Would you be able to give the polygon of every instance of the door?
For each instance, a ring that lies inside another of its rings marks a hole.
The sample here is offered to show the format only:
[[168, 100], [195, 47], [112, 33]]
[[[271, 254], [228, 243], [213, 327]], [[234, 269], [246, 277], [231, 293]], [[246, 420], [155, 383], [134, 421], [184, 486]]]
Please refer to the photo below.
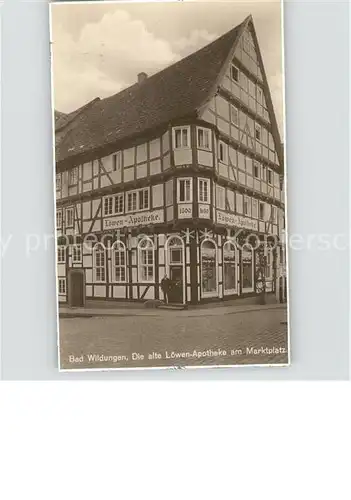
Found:
[[174, 303], [183, 303], [183, 266], [170, 266], [170, 277], [171, 283], [169, 295], [169, 302]]
[[84, 306], [84, 276], [82, 272], [78, 271], [71, 271], [70, 280], [71, 291], [70, 296], [70, 305], [73, 307], [80, 307]]

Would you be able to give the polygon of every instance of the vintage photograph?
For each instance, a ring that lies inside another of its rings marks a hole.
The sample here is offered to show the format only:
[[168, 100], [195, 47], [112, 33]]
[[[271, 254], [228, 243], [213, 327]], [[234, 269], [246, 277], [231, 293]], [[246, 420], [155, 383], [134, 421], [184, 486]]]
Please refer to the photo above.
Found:
[[56, 220], [56, 262], [58, 309], [59, 370], [90, 370], [187, 367], [224, 367], [245, 365], [286, 366], [290, 361], [286, 233], [286, 178], [284, 120], [284, 91], [282, 2], [244, 1], [224, 2], [59, 2], [50, 4], [50, 14]]

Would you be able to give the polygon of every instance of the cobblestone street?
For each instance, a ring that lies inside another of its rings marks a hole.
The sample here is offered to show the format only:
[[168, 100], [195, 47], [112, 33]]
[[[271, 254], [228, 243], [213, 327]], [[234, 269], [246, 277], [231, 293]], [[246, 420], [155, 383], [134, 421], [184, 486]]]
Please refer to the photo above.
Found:
[[163, 314], [131, 315], [126, 310], [126, 315], [114, 316], [60, 318], [61, 350], [61, 369], [142, 367], [153, 366], [164, 367], [173, 365], [180, 366], [256, 364], [279, 364], [288, 362], [287, 341], [287, 314], [284, 308], [240, 312], [225, 312], [221, 314], [213, 314], [209, 311], [204, 311], [197, 316], [189, 316], [186, 311], [164, 311]]

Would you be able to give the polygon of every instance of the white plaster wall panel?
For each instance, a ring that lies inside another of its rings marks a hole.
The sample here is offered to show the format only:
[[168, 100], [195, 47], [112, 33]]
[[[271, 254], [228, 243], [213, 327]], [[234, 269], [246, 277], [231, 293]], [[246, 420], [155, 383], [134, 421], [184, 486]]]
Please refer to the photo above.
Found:
[[179, 165], [190, 164], [192, 163], [192, 150], [190, 149], [184, 149], [180, 150], [175, 150], [174, 153], [174, 159], [175, 165]]
[[158, 138], [149, 143], [150, 157], [150, 159], [156, 158], [160, 156], [161, 154], [161, 148], [160, 139]]
[[167, 153], [170, 149], [169, 134], [168, 130], [162, 137], [162, 150], [163, 154]]
[[147, 144], [145, 143], [138, 145], [136, 149], [137, 149], [136, 160], [137, 163], [142, 163], [147, 161]]
[[128, 182], [134, 180], [134, 167], [130, 167], [132, 168], [128, 168], [124, 169], [124, 182]]
[[147, 164], [145, 163], [143, 164], [141, 164], [136, 167], [136, 177], [137, 179], [146, 177], [147, 175]]
[[152, 194], [153, 204], [153, 208], [160, 207], [162, 207], [164, 204], [163, 193], [163, 184], [157, 184], [159, 185], [152, 186]]
[[102, 227], [101, 229], [101, 220], [95, 220], [93, 224], [92, 231], [93, 232], [101, 231]]
[[218, 118], [217, 121], [217, 125], [219, 130], [228, 135], [229, 135], [230, 131], [230, 127], [229, 122], [226, 121], [220, 118]]
[[135, 164], [135, 148], [133, 147], [134, 148], [130, 148], [123, 151], [123, 164], [124, 168]]
[[96, 176], [93, 180], [93, 187], [94, 191], [96, 188], [97, 190], [99, 185], [98, 183], [98, 179]]
[[174, 213], [173, 206], [169, 206], [168, 208], [167, 206], [166, 213], [166, 217], [168, 222], [174, 219]]
[[113, 286], [113, 297], [116, 298], [126, 298], [126, 289], [125, 285], [120, 285], [122, 286]]
[[228, 166], [221, 163], [219, 163], [218, 166], [218, 172], [220, 176], [227, 178], [229, 177], [228, 170]]
[[92, 265], [92, 255], [83, 255], [83, 267], [87, 268], [90, 267], [91, 269]]
[[101, 187], [105, 187], [111, 185], [111, 183], [107, 175], [105, 174], [101, 176]]
[[97, 297], [106, 297], [106, 287], [101, 285], [94, 285], [94, 296]]
[[83, 183], [83, 192], [88, 192], [92, 190], [93, 189], [93, 185], [92, 182], [85, 182], [87, 183]]
[[171, 165], [170, 164], [170, 154], [166, 154], [163, 158], [163, 170], [165, 170], [169, 169]]
[[93, 172], [93, 176], [97, 176], [99, 172], [100, 169], [99, 164], [97, 160], [93, 160], [92, 163]]
[[159, 159], [155, 160], [150, 162], [150, 175], [153, 175], [161, 173], [161, 160]]
[[212, 167], [213, 167], [213, 153], [208, 151], [198, 150], [198, 163], [201, 165]]
[[88, 283], [92, 283], [93, 279], [92, 269], [90, 267], [89, 269], [85, 269], [85, 274], [86, 282]]
[[239, 170], [238, 175], [239, 183], [243, 185], [245, 185], [245, 173], [240, 171]]

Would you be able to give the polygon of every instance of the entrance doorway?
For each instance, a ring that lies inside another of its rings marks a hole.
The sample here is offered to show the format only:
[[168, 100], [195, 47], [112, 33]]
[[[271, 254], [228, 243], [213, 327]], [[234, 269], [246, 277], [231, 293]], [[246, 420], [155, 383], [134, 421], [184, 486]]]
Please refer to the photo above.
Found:
[[171, 265], [170, 268], [170, 275], [171, 285], [169, 293], [169, 302], [174, 303], [183, 303], [183, 267], [179, 266]]
[[166, 272], [170, 278], [169, 301], [171, 303], [179, 303], [183, 304], [185, 300], [184, 281], [185, 277], [184, 256], [184, 244], [182, 240], [179, 236], [171, 236], [166, 243], [166, 258], [167, 268]]
[[85, 304], [84, 281], [84, 270], [69, 270], [69, 287], [68, 291], [69, 305], [73, 307], [83, 307]]

